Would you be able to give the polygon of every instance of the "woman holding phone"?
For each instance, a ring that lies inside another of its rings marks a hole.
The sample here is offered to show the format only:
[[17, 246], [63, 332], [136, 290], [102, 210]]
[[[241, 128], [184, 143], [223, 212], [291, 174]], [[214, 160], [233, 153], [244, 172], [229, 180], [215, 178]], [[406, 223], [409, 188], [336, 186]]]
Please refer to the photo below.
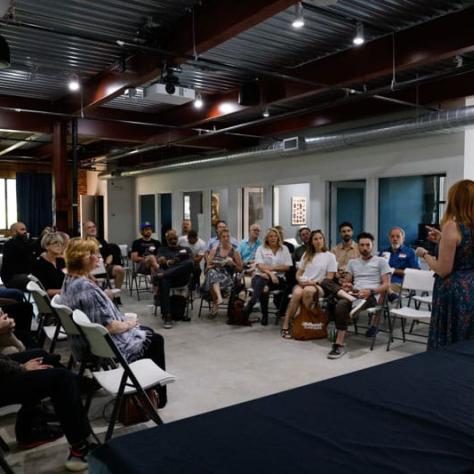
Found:
[[434, 350], [442, 346], [468, 339], [474, 339], [474, 180], [463, 180], [454, 184], [449, 190], [447, 207], [441, 222], [441, 232], [433, 228], [428, 228], [430, 240], [439, 244], [438, 258], [429, 254], [427, 250], [421, 247], [417, 249], [416, 254], [425, 260], [429, 266], [436, 274], [433, 295], [432, 315], [428, 343], [428, 350]]

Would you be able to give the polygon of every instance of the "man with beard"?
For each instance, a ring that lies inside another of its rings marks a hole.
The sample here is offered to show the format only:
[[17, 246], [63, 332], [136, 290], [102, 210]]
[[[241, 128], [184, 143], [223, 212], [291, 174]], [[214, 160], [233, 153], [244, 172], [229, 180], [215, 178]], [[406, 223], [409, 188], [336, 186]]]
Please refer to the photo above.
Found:
[[359, 257], [359, 252], [357, 244], [352, 240], [353, 236], [353, 227], [352, 223], [348, 222], [344, 222], [339, 225], [339, 231], [341, 239], [340, 243], [331, 249], [331, 253], [335, 254], [338, 265], [338, 273], [343, 274], [346, 270], [349, 260], [354, 259]]
[[[337, 331], [336, 340], [328, 356], [329, 359], [336, 359], [341, 357], [347, 352], [344, 345], [344, 341], [347, 330], [348, 323], [362, 310], [369, 307], [375, 306], [378, 298], [389, 289], [391, 272], [388, 263], [384, 258], [372, 255], [374, 238], [370, 233], [362, 232], [357, 239], [360, 257], [349, 261], [347, 268], [347, 276], [342, 288], [357, 299], [352, 302], [345, 298], [337, 298], [332, 312], [334, 317]], [[366, 333], [366, 337], [373, 337], [377, 331], [378, 317], [373, 317], [371, 326]]]
[[157, 259], [159, 268], [153, 279], [153, 284], [159, 287], [159, 297], [162, 316], [164, 323], [163, 327], [169, 330], [172, 326], [172, 321], [170, 311], [170, 289], [175, 288], [182, 287], [189, 284], [190, 278], [194, 270], [194, 264], [190, 248], [179, 246], [177, 233], [173, 228], [167, 231], [165, 236], [167, 245], [159, 248], [157, 255]]
[[31, 273], [34, 259], [33, 250], [33, 242], [28, 238], [26, 225], [22, 222], [17, 222], [11, 225], [10, 230], [12, 233], [12, 238], [8, 240], [5, 244], [3, 252], [3, 260], [1, 272], [1, 277], [4, 284], [7, 288], [15, 288], [24, 291], [29, 281], [28, 276]]
[[390, 229], [389, 234], [390, 247], [383, 249], [380, 255], [388, 261], [390, 267], [394, 269], [391, 280], [389, 299], [391, 301], [397, 298], [397, 296], [400, 292], [404, 276], [404, 270], [407, 268], [420, 269], [419, 262], [414, 250], [409, 247], [404, 245], [405, 233], [403, 229], [399, 227], [394, 227]]
[[306, 252], [308, 243], [309, 243], [311, 233], [311, 229], [308, 227], [301, 227], [298, 231], [298, 235], [300, 239], [301, 243], [301, 245], [295, 249], [294, 253], [293, 254], [293, 260], [295, 263], [300, 261], [304, 253]]

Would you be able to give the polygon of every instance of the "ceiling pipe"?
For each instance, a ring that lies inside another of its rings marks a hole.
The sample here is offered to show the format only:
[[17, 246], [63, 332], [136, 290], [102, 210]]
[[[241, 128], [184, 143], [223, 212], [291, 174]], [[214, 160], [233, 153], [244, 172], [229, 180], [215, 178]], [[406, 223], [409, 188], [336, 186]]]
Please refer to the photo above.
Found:
[[407, 136], [433, 132], [467, 126], [474, 124], [474, 105], [450, 110], [429, 113], [419, 117], [382, 123], [374, 125], [350, 129], [324, 135], [304, 138], [304, 145], [295, 151], [285, 151], [283, 142], [276, 142], [264, 148], [256, 148], [237, 153], [226, 154], [205, 158], [169, 162], [152, 168], [132, 170], [120, 173], [99, 175], [103, 179], [115, 178], [119, 176], [127, 177], [156, 172], [164, 173], [168, 172], [239, 163], [246, 160], [255, 160], [299, 155], [311, 152], [331, 151], [344, 148], [389, 140], [397, 140]]

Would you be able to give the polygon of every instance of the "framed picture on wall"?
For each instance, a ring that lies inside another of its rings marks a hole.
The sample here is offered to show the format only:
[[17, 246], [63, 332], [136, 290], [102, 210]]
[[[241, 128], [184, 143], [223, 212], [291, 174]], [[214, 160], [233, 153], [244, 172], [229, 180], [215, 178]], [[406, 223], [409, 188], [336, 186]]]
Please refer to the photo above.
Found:
[[305, 197], [291, 197], [291, 225], [306, 225], [307, 202]]

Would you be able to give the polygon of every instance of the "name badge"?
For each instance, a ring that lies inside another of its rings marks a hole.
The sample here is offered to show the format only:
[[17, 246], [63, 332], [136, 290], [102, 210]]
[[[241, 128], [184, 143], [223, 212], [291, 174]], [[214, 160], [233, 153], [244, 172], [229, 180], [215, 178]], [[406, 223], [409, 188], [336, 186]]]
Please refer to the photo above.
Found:
[[407, 255], [402, 253], [400, 253], [399, 255], [399, 259], [400, 258], [404, 259], [407, 258]]

